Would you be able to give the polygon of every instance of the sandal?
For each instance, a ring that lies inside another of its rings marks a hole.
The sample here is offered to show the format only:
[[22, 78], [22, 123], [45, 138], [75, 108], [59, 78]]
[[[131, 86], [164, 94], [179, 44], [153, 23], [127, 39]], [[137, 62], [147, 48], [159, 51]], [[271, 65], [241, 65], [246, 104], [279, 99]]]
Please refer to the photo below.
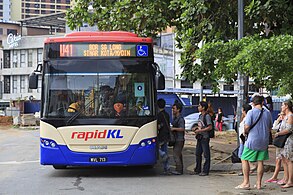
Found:
[[250, 190], [250, 187], [249, 186], [247, 187], [239, 185], [235, 187], [235, 189], [240, 190]]
[[279, 180], [277, 179], [269, 179], [264, 182], [266, 183], [278, 183]]
[[287, 183], [282, 179], [283, 180], [280, 180], [276, 183], [280, 185], [285, 185]]
[[262, 186], [259, 188], [258, 189], [256, 184], [255, 183], [254, 188], [255, 188], [259, 190], [264, 189], [264, 186]]
[[282, 186], [280, 187], [282, 188], [289, 188], [293, 187], [293, 185], [286, 184]]

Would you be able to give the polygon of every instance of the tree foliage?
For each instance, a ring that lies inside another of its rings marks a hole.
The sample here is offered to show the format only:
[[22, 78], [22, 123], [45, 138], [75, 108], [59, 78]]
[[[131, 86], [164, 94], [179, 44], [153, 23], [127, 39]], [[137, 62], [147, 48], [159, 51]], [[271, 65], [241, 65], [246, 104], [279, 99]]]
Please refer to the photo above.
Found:
[[[292, 94], [292, 88], [286, 84], [286, 78], [289, 83], [292, 76], [292, 66], [293, 62], [289, 55], [292, 50], [284, 48], [291, 44], [291, 38], [282, 34], [293, 35], [293, 1], [289, 0], [253, 0], [245, 1], [244, 33], [247, 38], [237, 41], [237, 23], [238, 19], [237, 12], [237, 0], [189, 0], [191, 1], [182, 0], [79, 0], [74, 8], [68, 11], [66, 17], [70, 28], [75, 28], [82, 25], [83, 22], [93, 25], [97, 25], [100, 30], [119, 30], [132, 31], [142, 36], [149, 36], [154, 37], [168, 26], [176, 26], [176, 38], [178, 45], [183, 51], [180, 62], [183, 69], [183, 76], [192, 81], [200, 80], [212, 83], [215, 88], [220, 78], [224, 78], [229, 82], [233, 82], [237, 77], [237, 71], [247, 74], [253, 78], [258, 84], [262, 84], [270, 89], [280, 86], [282, 92]], [[206, 44], [201, 50], [197, 47], [201, 40]], [[93, 11], [87, 9], [91, 3]], [[201, 64], [197, 63], [199, 58], [201, 59]], [[277, 58], [282, 56], [282, 60]], [[284, 71], [286, 66], [288, 71]], [[284, 69], [280, 68], [281, 65]]]
[[291, 79], [293, 75], [293, 36], [289, 35], [280, 35], [278, 36], [274, 36], [268, 39], [263, 39], [258, 36], [252, 36], [241, 39], [240, 41], [234, 40], [227, 42], [221, 42], [207, 43], [202, 49], [198, 50], [195, 54], [197, 58], [204, 59], [199, 66], [199, 64], [193, 67], [208, 66], [204, 63], [212, 64], [215, 68], [214, 75], [219, 78], [222, 76], [228, 81], [232, 82], [236, 80], [236, 76], [238, 71], [254, 79], [256, 85], [266, 87], [269, 91], [280, 87], [279, 94], [285, 94], [289, 93], [292, 94], [293, 88], [293, 80]]

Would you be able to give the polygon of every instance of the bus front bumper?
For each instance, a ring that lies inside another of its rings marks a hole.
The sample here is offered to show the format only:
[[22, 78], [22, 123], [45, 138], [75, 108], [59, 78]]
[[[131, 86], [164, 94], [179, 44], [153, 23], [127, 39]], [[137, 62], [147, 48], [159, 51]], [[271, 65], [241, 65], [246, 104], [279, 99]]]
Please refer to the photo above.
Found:
[[[156, 142], [149, 142], [147, 141], [152, 140], [155, 138], [150, 138], [142, 141], [138, 144], [134, 145], [130, 145], [125, 151], [104, 153], [92, 153], [74, 152], [69, 149], [66, 145], [59, 145], [52, 140], [46, 139], [41, 138], [40, 149], [40, 163], [43, 165], [50, 165], [73, 166], [126, 166], [149, 165], [155, 165], [157, 158], [157, 149]], [[101, 159], [103, 160], [95, 163], [96, 159]], [[140, 143], [144, 142], [145, 145]], [[95, 161], [92, 160], [95, 159]]]

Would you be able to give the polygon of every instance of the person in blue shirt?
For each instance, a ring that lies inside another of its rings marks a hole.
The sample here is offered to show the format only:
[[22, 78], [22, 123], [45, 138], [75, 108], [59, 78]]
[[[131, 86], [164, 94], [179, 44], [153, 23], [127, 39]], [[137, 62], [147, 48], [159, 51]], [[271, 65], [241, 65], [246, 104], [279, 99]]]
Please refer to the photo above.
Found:
[[[256, 183], [255, 188], [260, 189], [262, 188], [262, 180], [264, 169], [263, 161], [269, 159], [268, 152], [269, 139], [270, 133], [272, 126], [272, 118], [270, 112], [266, 109], [263, 108], [264, 100], [263, 96], [256, 95], [252, 101], [253, 105], [253, 109], [248, 111], [245, 121], [244, 132], [248, 137], [245, 143], [243, 152], [241, 157], [242, 163], [242, 169], [244, 177], [243, 182], [234, 189], [250, 189], [249, 170], [250, 172], [249, 162], [257, 162], [257, 179]], [[249, 128], [254, 125], [252, 129]]]

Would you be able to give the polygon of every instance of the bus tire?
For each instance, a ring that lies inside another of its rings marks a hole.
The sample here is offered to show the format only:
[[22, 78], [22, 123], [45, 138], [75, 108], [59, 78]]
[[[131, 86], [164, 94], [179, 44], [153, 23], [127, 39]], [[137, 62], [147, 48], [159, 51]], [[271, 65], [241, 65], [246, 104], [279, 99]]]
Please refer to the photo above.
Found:
[[64, 165], [53, 165], [54, 169], [66, 169], [66, 166]]

